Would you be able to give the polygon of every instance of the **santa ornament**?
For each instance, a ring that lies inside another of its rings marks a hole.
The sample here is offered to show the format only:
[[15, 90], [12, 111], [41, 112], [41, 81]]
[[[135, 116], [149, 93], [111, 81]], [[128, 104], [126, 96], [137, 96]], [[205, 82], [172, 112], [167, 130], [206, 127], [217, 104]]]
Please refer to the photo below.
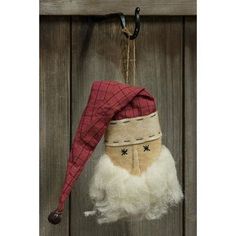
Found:
[[105, 152], [99, 159], [89, 186], [89, 191], [90, 197], [94, 205], [93, 209], [85, 209], [85, 216], [96, 217], [99, 224], [113, 222], [123, 218], [132, 218], [152, 220], [160, 218], [163, 214], [167, 213], [168, 207], [175, 205], [180, 202], [183, 197], [180, 185], [178, 181], [174, 160], [169, 150], [162, 143], [162, 134], [159, 121], [159, 117], [154, 97], [144, 88], [130, 85], [113, 81], [95, 81], [92, 85], [90, 95], [85, 109], [83, 113], [73, 141], [71, 151], [69, 156], [66, 175], [64, 183], [57, 208], [48, 217], [49, 222], [56, 224], [60, 222], [65, 202], [69, 195], [75, 182], [98, 143], [104, 135]]

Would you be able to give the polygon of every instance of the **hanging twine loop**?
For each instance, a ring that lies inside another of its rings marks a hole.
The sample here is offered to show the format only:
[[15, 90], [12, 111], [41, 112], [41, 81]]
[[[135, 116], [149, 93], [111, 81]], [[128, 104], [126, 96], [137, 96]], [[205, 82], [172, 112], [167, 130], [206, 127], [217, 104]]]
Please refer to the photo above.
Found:
[[[127, 46], [126, 61], [125, 78], [125, 83], [130, 84], [136, 85], [135, 84], [135, 79], [136, 61], [136, 56], [135, 49], [136, 51], [135, 44], [135, 40], [130, 40], [130, 36], [132, 35], [130, 31], [129, 31], [127, 27], [126, 27], [122, 29], [122, 32], [126, 33], [128, 35], [127, 42]], [[130, 63], [133, 62], [133, 76], [134, 77], [130, 78]], [[132, 46], [133, 52], [133, 58], [130, 58], [130, 46]]]

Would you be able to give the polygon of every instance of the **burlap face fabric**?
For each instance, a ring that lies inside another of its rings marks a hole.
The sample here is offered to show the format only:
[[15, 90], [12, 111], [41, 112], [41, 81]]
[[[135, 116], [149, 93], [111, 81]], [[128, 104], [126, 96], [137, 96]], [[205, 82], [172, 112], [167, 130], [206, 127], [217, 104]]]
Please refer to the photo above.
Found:
[[143, 172], [147, 170], [148, 167], [152, 165], [155, 160], [159, 156], [161, 149], [162, 144], [161, 143], [161, 138], [159, 138], [159, 139], [139, 144], [128, 145], [124, 146], [116, 146], [118, 147], [110, 146], [106, 146], [105, 150], [105, 154], [107, 154], [111, 160], [114, 165], [118, 166], [127, 170], [130, 174], [140, 176]]
[[161, 150], [161, 131], [159, 121], [158, 113], [157, 112], [149, 114], [151, 115], [132, 118], [124, 119], [116, 121], [111, 121], [106, 131], [105, 136], [105, 152], [110, 158], [114, 165], [118, 166], [123, 168], [133, 175], [141, 175], [143, 171], [146, 171], [147, 169], [154, 161], [159, 155]]

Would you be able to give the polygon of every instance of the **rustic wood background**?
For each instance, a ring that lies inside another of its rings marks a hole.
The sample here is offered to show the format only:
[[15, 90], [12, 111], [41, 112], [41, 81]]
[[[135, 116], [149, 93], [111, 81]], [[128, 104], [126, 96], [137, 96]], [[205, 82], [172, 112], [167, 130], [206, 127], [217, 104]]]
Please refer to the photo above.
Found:
[[136, 6], [140, 6], [143, 15], [196, 15], [196, 0], [115, 0], [66, 0], [40, 0], [40, 14], [43, 15], [101, 15], [108, 14], [112, 12], [122, 12], [127, 15], [133, 15], [135, 5]]
[[122, 56], [123, 52], [122, 43], [124, 39], [118, 20], [111, 20], [98, 23], [93, 17], [85, 16], [41, 16], [40, 31], [40, 159], [40, 236], [152, 236], [156, 235], [167, 236], [196, 236], [196, 16], [142, 16], [141, 21], [141, 31], [136, 41], [137, 57], [136, 81], [138, 85], [146, 87], [157, 99], [161, 125], [164, 136], [163, 141], [171, 151], [175, 159], [179, 179], [184, 191], [185, 198], [182, 204], [170, 210], [168, 214], [158, 221], [144, 221], [140, 222], [124, 221], [106, 225], [98, 225], [93, 218], [84, 218], [83, 211], [91, 209], [92, 205], [88, 195], [88, 183], [93, 173], [95, 165], [102, 150], [102, 140], [87, 165], [75, 186], [67, 203], [61, 224], [55, 226], [48, 223], [47, 216], [50, 211], [55, 208], [63, 182], [66, 168], [66, 164], [71, 141], [88, 97], [91, 85], [94, 80], [123, 80], [122, 68], [123, 64]]

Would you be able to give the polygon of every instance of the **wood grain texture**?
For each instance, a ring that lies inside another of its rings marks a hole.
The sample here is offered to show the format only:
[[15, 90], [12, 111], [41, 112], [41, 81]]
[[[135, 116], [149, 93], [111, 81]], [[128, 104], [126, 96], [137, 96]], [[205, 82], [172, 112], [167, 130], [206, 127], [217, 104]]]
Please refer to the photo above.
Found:
[[[94, 168], [103, 149], [103, 139], [99, 144], [76, 183], [70, 198], [70, 208], [67, 201], [61, 224], [54, 226], [48, 223], [47, 218], [48, 213], [56, 207], [57, 202], [64, 178], [69, 150], [69, 146], [88, 98], [91, 84], [95, 80], [115, 80], [122, 81], [124, 73], [124, 64], [126, 40], [121, 32], [118, 20], [95, 21], [98, 18], [81, 16], [73, 17], [70, 24], [70, 17], [45, 16], [41, 18], [40, 33], [40, 194], [40, 236], [47, 236], [75, 236], [79, 235], [86, 236], [157, 236], [196, 236], [196, 17], [158, 17], [154, 16], [142, 17], [141, 30], [136, 42], [136, 66], [136, 84], [147, 88], [156, 98], [163, 135], [163, 142], [171, 151], [175, 159], [179, 179], [185, 191], [185, 198], [184, 203], [170, 210], [168, 214], [158, 221], [143, 221], [139, 222], [122, 220], [116, 223], [98, 226], [94, 218], [84, 218], [83, 211], [93, 208], [88, 193], [90, 180], [94, 172]], [[131, 26], [133, 21], [128, 17], [128, 25]]]
[[[171, 151], [176, 162], [176, 166], [179, 180], [182, 186], [182, 166], [183, 162], [182, 149], [182, 111], [183, 107], [182, 80], [182, 53], [183, 41], [182, 34], [183, 30], [182, 25], [182, 17], [147, 17], [142, 20], [142, 29], [136, 43], [137, 53], [137, 61], [136, 76], [137, 84], [145, 87], [157, 98], [157, 106], [160, 118], [160, 123], [163, 135], [163, 144], [167, 146]], [[156, 235], [169, 236], [183, 236], [183, 226], [182, 203], [175, 208], [171, 208], [167, 215], [158, 221], [145, 221], [137, 223], [133, 222], [130, 226], [130, 235], [134, 236], [136, 235], [141, 236], [148, 235], [152, 236]]]
[[[72, 133], [74, 134], [77, 125], [88, 99], [92, 82], [96, 80], [120, 80], [122, 77], [120, 68], [121, 64], [120, 37], [123, 36], [120, 31], [120, 26], [116, 23], [107, 21], [97, 23], [88, 17], [73, 17], [72, 26]], [[91, 210], [93, 206], [88, 194], [89, 186], [89, 182], [94, 172], [94, 168], [103, 150], [103, 139], [102, 139], [89, 161], [88, 161], [71, 194], [71, 236], [106, 235], [128, 235], [127, 223], [121, 221], [117, 223], [99, 226], [93, 217], [86, 218], [83, 213], [85, 210]]]
[[48, 222], [47, 217], [50, 211], [56, 208], [57, 203], [64, 178], [69, 147], [69, 136], [70, 132], [69, 115], [69, 81], [70, 59], [69, 55], [70, 43], [69, 22], [67, 18], [59, 17], [46, 17], [41, 18], [40, 31], [40, 236], [65, 236], [69, 235], [68, 206], [66, 204], [65, 212], [62, 223], [57, 226], [52, 225]]
[[185, 70], [184, 71], [184, 94], [185, 98], [184, 117], [185, 128], [184, 141], [184, 153], [185, 159], [184, 163], [185, 177], [185, 205], [184, 209], [185, 219], [185, 235], [190, 236], [197, 236], [196, 229], [196, 168], [196, 107], [196, 17], [185, 17], [184, 31], [185, 39], [184, 52], [185, 56], [184, 65]]
[[141, 9], [141, 14], [144, 15], [196, 15], [196, 0], [144, 0], [140, 1], [134, 0], [121, 0], [117, 1], [107, 0], [40, 0], [40, 14], [43, 15], [101, 15], [108, 14], [114, 12], [122, 12], [127, 15], [133, 15], [135, 7], [139, 6]]
[[[155, 95], [158, 101], [158, 109], [160, 112], [161, 123], [164, 135], [164, 142], [171, 150], [175, 158], [180, 181], [182, 184], [182, 110], [183, 106], [182, 89], [182, 29], [182, 17], [172, 18], [165, 17], [160, 18], [156, 17], [146, 18], [142, 20], [142, 28], [137, 43], [137, 85], [145, 86]], [[123, 80], [122, 74], [123, 62], [122, 58], [124, 54], [123, 49], [124, 37], [120, 31], [119, 23], [111, 21], [95, 23], [92, 18], [82, 17], [73, 17], [72, 26], [72, 133], [74, 134], [79, 119], [87, 101], [89, 95], [91, 83], [95, 80]], [[120, 235], [144, 236], [148, 235], [177, 236], [183, 235], [183, 211], [181, 203], [178, 207], [170, 209], [169, 214], [165, 216], [159, 221], [128, 222], [122, 221], [113, 224], [98, 226], [94, 218], [84, 218], [83, 211], [92, 209], [92, 204], [89, 198], [88, 191], [88, 184], [94, 172], [94, 167], [103, 149], [102, 140], [93, 155], [88, 162], [73, 190], [71, 197], [71, 235], [96, 236], [105, 235]]]

